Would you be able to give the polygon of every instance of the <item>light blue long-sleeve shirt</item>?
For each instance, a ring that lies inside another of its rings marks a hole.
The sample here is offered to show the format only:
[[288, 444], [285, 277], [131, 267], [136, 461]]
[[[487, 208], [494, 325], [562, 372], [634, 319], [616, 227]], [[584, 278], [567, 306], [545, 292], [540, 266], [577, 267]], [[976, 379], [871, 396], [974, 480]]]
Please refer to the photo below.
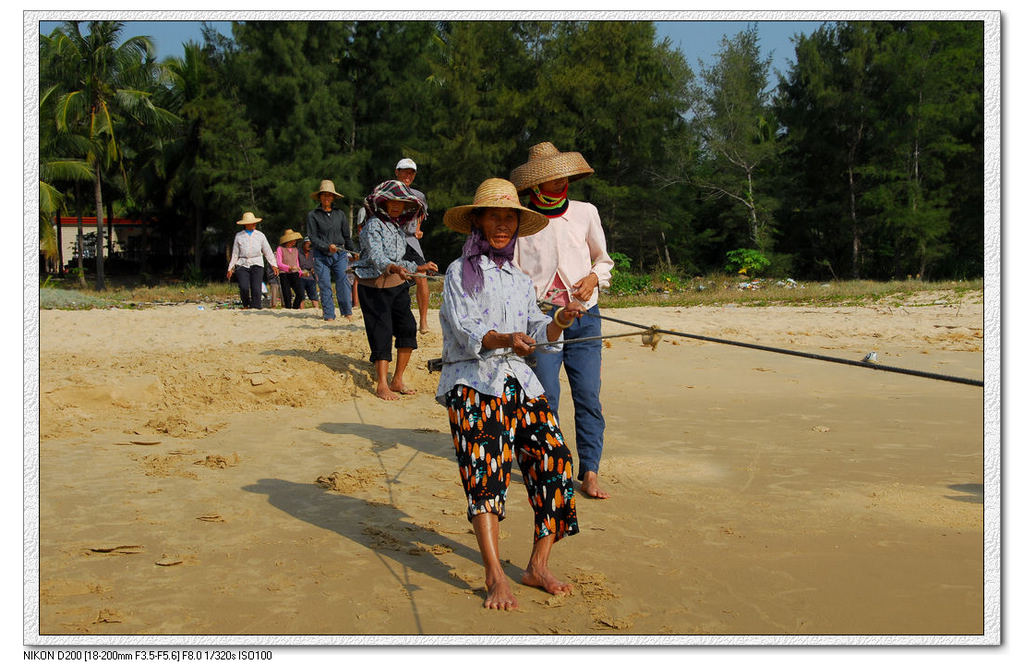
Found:
[[441, 405], [446, 405], [445, 395], [456, 385], [466, 385], [483, 394], [497, 396], [502, 392], [506, 376], [515, 376], [529, 398], [537, 398], [545, 392], [542, 385], [524, 359], [504, 348], [485, 350], [482, 345], [483, 337], [491, 330], [501, 333], [524, 332], [538, 342], [547, 342], [547, 326], [552, 319], [539, 310], [536, 300], [536, 292], [530, 278], [507, 260], [501, 268], [484, 255], [480, 263], [483, 274], [483, 287], [478, 294], [471, 296], [462, 288], [462, 270], [465, 259], [460, 258], [450, 264], [446, 272], [440, 318], [443, 337], [442, 368], [436, 399]]
[[353, 268], [357, 277], [365, 279], [374, 279], [384, 274], [390, 264], [397, 264], [413, 274], [418, 270], [415, 263], [403, 259], [407, 247], [404, 230], [392, 223], [382, 221], [376, 217], [368, 216], [364, 224], [360, 237], [360, 259], [353, 263]]

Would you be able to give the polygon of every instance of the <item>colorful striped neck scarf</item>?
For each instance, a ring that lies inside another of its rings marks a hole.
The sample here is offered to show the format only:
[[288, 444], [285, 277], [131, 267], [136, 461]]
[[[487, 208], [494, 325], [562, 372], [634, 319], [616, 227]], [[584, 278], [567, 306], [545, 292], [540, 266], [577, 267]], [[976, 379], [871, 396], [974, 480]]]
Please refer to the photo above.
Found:
[[568, 205], [568, 183], [565, 188], [559, 193], [553, 195], [542, 192], [539, 186], [532, 187], [529, 196], [528, 208], [544, 215], [549, 218], [554, 218], [563, 215], [567, 209]]

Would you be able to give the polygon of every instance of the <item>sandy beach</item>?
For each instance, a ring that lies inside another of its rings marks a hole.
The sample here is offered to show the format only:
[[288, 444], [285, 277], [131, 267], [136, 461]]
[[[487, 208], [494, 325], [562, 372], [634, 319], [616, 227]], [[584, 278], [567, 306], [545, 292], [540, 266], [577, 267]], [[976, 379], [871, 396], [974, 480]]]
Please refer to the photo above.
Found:
[[[611, 500], [577, 499], [580, 533], [555, 545], [551, 567], [576, 587], [573, 596], [557, 597], [515, 583], [520, 609], [507, 613], [483, 609], [483, 572], [468, 521], [444, 409], [433, 400], [438, 376], [425, 367], [442, 349], [436, 309], [431, 311], [432, 332], [421, 338], [406, 380], [418, 393], [390, 403], [375, 398], [362, 320], [323, 322], [315, 310], [224, 310], [187, 304], [134, 310], [40, 311], [38, 632], [40, 636], [222, 636], [337, 636], [934, 635], [978, 635], [984, 633], [983, 390], [977, 387], [668, 336], [653, 350], [630, 337], [605, 342], [602, 395], [607, 427], [602, 479]], [[980, 292], [958, 302], [851, 307], [652, 307], [605, 310], [603, 314], [663, 328], [856, 360], [874, 350], [881, 364], [981, 380], [984, 362], [982, 297]], [[532, 515], [516, 471], [500, 541], [510, 579], [518, 582], [530, 550]], [[565, 386], [561, 420], [575, 456], [571, 403]], [[606, 322], [605, 335], [632, 330]]]

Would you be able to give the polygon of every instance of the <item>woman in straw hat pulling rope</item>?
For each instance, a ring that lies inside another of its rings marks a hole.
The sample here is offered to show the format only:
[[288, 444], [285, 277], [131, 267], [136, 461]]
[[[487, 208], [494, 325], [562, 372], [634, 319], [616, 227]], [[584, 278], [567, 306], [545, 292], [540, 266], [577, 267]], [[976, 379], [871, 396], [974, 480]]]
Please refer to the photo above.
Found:
[[274, 273], [278, 273], [277, 263], [266, 236], [255, 228], [262, 218], [257, 218], [251, 211], [246, 211], [236, 224], [243, 226], [243, 230], [236, 233], [233, 243], [232, 252], [227, 271], [227, 279], [230, 280], [233, 274], [237, 273], [240, 298], [243, 309], [262, 309], [262, 286], [264, 274], [264, 257], [269, 262]]
[[302, 235], [290, 229], [286, 230], [279, 240], [279, 245], [276, 250], [275, 256], [278, 267], [284, 308], [289, 309], [299, 309], [303, 299], [303, 290], [300, 277], [301, 269], [299, 265], [299, 251], [296, 247], [296, 241], [303, 239]]
[[332, 280], [336, 285], [337, 303], [342, 315], [351, 322], [352, 317], [351, 288], [346, 272], [348, 265], [348, 252], [356, 252], [351, 240], [347, 217], [341, 210], [333, 207], [333, 203], [343, 196], [336, 192], [333, 182], [329, 180], [322, 180], [318, 189], [310, 196], [321, 204], [308, 213], [305, 232], [313, 244], [315, 272], [317, 277], [325, 321], [333, 321], [335, 317], [335, 298], [332, 294]]
[[513, 184], [501, 179], [488, 179], [479, 186], [472, 204], [448, 209], [443, 224], [468, 235], [461, 256], [447, 268], [440, 317], [443, 336], [443, 367], [435, 399], [447, 408], [457, 459], [468, 503], [467, 515], [473, 527], [484, 564], [488, 608], [511, 609], [519, 606], [500, 562], [498, 547], [498, 524], [505, 516], [505, 498], [510, 481], [512, 457], [517, 459], [534, 513], [534, 541], [530, 561], [520, 581], [556, 595], [569, 594], [572, 586], [557, 579], [547, 566], [553, 543], [578, 532], [572, 476], [572, 458], [543, 393], [543, 387], [525, 361], [538, 337], [555, 342], [580, 314], [581, 306], [573, 302], [550, 317], [540, 311], [531, 280], [511, 262], [517, 239], [535, 234], [548, 224], [546, 218], [521, 206]]
[[[403, 226], [424, 212], [424, 203], [407, 186], [395, 179], [379, 184], [364, 201], [367, 217], [360, 234], [361, 258], [353, 264], [360, 304], [377, 379], [376, 395], [385, 400], [398, 400], [398, 395], [415, 393], [404, 384], [404, 373], [411, 357], [412, 350], [417, 348], [416, 335], [416, 322], [412, 314], [409, 293], [411, 274], [438, 269], [431, 261], [420, 265], [403, 259], [407, 248]], [[394, 376], [388, 380], [392, 341], [397, 351]]]
[[[517, 244], [515, 258], [517, 265], [533, 279], [538, 298], [562, 305], [578, 301], [590, 314], [599, 315], [597, 303], [599, 288], [610, 284], [613, 262], [607, 252], [605, 237], [597, 209], [592, 204], [568, 199], [569, 183], [592, 174], [593, 170], [578, 152], [560, 152], [552, 143], [544, 142], [531, 147], [528, 162], [513, 170], [510, 178], [518, 191], [528, 193], [530, 209], [545, 216], [551, 222], [543, 231]], [[557, 415], [560, 393], [559, 377], [561, 366], [565, 366], [574, 405], [577, 448], [580, 463], [578, 474], [583, 494], [602, 500], [610, 496], [597, 482], [603, 446], [605, 423], [600, 402], [602, 341], [595, 339], [567, 345], [549, 354], [536, 354], [536, 371], [553, 410]], [[583, 317], [565, 331], [565, 340], [601, 337], [601, 320], [596, 317]]]

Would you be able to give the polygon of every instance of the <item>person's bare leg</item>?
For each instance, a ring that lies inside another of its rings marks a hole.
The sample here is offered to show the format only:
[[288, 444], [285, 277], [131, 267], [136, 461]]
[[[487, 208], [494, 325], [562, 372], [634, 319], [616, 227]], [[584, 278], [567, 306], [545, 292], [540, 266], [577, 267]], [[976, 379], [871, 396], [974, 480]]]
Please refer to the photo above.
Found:
[[510, 584], [500, 562], [498, 542], [499, 537], [498, 516], [490, 512], [473, 516], [472, 523], [485, 570], [485, 583], [487, 591], [484, 607], [488, 608], [506, 610], [518, 608], [518, 601], [512, 592]]
[[415, 390], [407, 388], [404, 383], [404, 373], [410, 361], [412, 350], [411, 348], [399, 348], [397, 351], [397, 357], [394, 376], [388, 386], [393, 391], [405, 395], [415, 394]]
[[566, 595], [572, 593], [572, 585], [561, 581], [555, 577], [548, 567], [548, 561], [551, 549], [554, 543], [554, 535], [549, 535], [534, 542], [534, 546], [529, 563], [521, 579], [522, 584], [542, 589], [554, 595]]
[[429, 332], [427, 316], [429, 301], [429, 290], [428, 281], [424, 278], [415, 278], [417, 302], [420, 320], [420, 325], [419, 329], [420, 333], [425, 333]]
[[396, 400], [400, 397], [390, 389], [387, 378], [389, 366], [389, 362], [385, 360], [375, 361], [375, 368], [377, 379], [376, 395], [383, 400]]
[[596, 499], [606, 499], [610, 497], [610, 494], [601, 488], [598, 483], [598, 476], [597, 472], [591, 471], [584, 472], [584, 477], [581, 483], [581, 489], [583, 493], [589, 497]]

